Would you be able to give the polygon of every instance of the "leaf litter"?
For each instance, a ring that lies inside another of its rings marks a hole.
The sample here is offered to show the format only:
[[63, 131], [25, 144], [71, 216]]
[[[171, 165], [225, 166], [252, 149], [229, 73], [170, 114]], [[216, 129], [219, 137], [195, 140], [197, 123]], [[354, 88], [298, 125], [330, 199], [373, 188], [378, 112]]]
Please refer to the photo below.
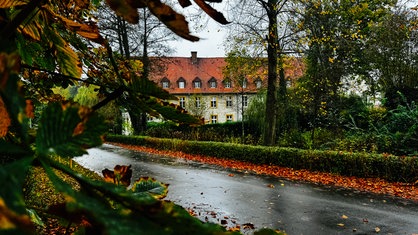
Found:
[[263, 175], [267, 175], [294, 181], [301, 181], [324, 185], [350, 189], [363, 192], [369, 192], [377, 194], [381, 194], [395, 197], [418, 201], [418, 185], [411, 183], [391, 182], [378, 178], [365, 178], [350, 176], [343, 176], [331, 173], [315, 172], [301, 169], [297, 170], [291, 168], [265, 164], [261, 165], [252, 163], [228, 159], [224, 159], [192, 154], [188, 154], [178, 151], [159, 150], [148, 147], [115, 143], [108, 143], [110, 144], [136, 151], [160, 155], [167, 157], [181, 158], [186, 160], [206, 163], [231, 169], [236, 171], [252, 173]]

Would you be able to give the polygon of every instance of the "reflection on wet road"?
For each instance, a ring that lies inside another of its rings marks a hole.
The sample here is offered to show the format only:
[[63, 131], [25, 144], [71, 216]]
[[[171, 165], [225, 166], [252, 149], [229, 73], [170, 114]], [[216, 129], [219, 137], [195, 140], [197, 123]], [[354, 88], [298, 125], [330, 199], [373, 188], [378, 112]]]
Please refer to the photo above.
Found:
[[418, 202], [414, 202], [375, 195], [297, 182], [287, 181], [282, 179], [230, 171], [225, 169], [204, 164], [173, 158], [165, 158], [136, 152], [109, 145], [105, 145], [100, 148], [90, 149], [88, 154], [74, 159], [85, 167], [99, 173], [105, 168], [112, 169], [116, 165], [132, 165], [133, 173], [133, 181], [142, 176], [150, 176], [170, 185], [167, 199], [172, 201], [186, 208], [193, 208], [200, 219], [221, 223], [227, 223], [230, 227], [234, 224], [248, 224], [253, 225], [257, 228], [267, 227], [284, 231], [290, 235], [295, 234], [376, 234], [376, 229], [380, 230], [380, 234], [418, 234]]

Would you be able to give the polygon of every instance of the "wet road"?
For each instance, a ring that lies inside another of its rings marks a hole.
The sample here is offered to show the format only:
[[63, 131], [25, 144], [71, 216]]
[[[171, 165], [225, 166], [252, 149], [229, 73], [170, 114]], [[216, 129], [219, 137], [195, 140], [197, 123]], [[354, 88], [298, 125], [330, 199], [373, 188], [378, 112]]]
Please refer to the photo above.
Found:
[[109, 145], [89, 150], [89, 154], [74, 159], [85, 167], [100, 173], [105, 168], [112, 169], [116, 165], [132, 165], [133, 171], [133, 179], [143, 176], [151, 176], [162, 182], [170, 184], [167, 199], [172, 201], [186, 208], [193, 208], [201, 219], [221, 223], [226, 223], [230, 228], [240, 224], [243, 232], [251, 233], [252, 230], [244, 230], [254, 225], [256, 229], [267, 227], [284, 231], [290, 235], [297, 234], [365, 234], [418, 234], [418, 202], [414, 202], [352, 191], [290, 181], [269, 177], [229, 171], [221, 168], [199, 163], [179, 159], [151, 156]]

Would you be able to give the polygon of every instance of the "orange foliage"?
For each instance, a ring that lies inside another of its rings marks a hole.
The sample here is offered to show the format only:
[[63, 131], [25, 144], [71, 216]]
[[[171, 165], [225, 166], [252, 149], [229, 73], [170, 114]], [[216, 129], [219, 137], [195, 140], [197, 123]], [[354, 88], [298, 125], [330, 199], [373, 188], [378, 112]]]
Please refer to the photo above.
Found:
[[7, 110], [1, 97], [0, 98], [0, 138], [3, 137], [7, 134], [9, 126], [10, 126], [11, 122], [10, 118], [8, 114]]

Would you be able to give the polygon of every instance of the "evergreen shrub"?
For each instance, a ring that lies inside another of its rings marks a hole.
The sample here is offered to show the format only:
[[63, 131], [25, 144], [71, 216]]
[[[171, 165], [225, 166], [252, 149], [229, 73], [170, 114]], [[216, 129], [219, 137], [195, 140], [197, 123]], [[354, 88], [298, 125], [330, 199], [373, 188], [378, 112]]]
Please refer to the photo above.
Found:
[[294, 148], [256, 146], [237, 144], [219, 142], [199, 141], [190, 141], [175, 139], [162, 139], [139, 136], [108, 135], [107, 141], [143, 146], [166, 150], [180, 151], [190, 154], [197, 154], [212, 157], [228, 159], [232, 159], [259, 164], [268, 164], [275, 165], [297, 169], [305, 169], [313, 171], [326, 172], [334, 173], [347, 176], [368, 177], [379, 177], [390, 181], [407, 182], [414, 182], [418, 180], [418, 157], [412, 156], [397, 156], [385, 154], [376, 154], [360, 153], [337, 151], [305, 150]]

